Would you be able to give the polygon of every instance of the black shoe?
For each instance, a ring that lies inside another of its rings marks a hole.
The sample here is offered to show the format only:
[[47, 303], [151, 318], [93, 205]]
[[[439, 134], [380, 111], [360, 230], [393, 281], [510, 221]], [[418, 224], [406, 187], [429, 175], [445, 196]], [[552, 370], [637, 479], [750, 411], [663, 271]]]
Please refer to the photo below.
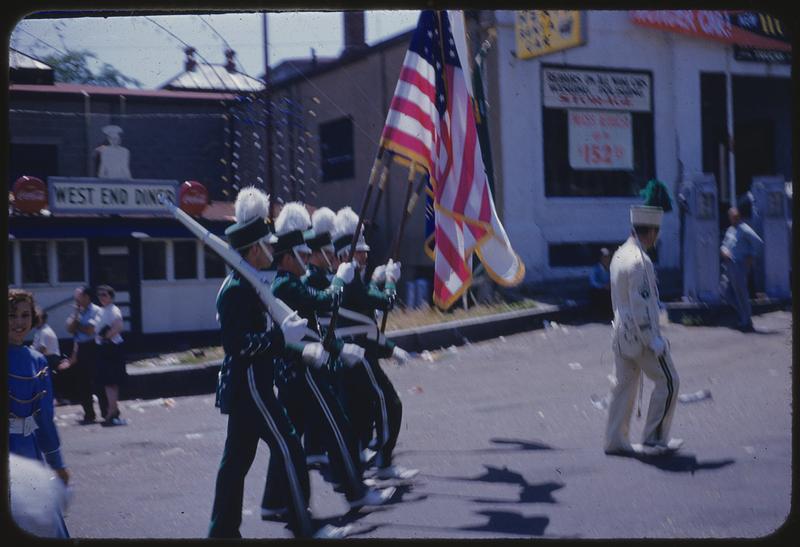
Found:
[[87, 425], [96, 423], [96, 416], [84, 416], [79, 422], [80, 425]]
[[744, 333], [751, 333], [756, 332], [756, 330], [752, 324], [747, 325], [739, 327], [739, 330]]

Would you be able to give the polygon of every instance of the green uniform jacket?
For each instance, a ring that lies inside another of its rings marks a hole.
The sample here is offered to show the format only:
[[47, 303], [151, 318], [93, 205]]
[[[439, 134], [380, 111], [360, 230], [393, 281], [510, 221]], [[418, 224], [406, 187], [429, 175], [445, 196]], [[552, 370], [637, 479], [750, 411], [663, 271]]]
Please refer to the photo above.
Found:
[[280, 328], [267, 329], [268, 324], [264, 306], [253, 287], [235, 271], [224, 280], [217, 297], [216, 306], [221, 329], [222, 344], [225, 356], [219, 373], [215, 404], [223, 414], [229, 414], [233, 398], [248, 396], [246, 370], [251, 364], [272, 367], [275, 358], [284, 351], [284, 338]]
[[[365, 283], [357, 272], [353, 281], [344, 287], [344, 292], [342, 302], [342, 307], [372, 318], [375, 310], [380, 310], [385, 313], [393, 307], [397, 288], [393, 282], [386, 282], [382, 291], [377, 284], [371, 281]], [[390, 357], [396, 344], [387, 338], [381, 343], [369, 339], [365, 335], [355, 336], [356, 341], [368, 351], [378, 357], [384, 358]], [[354, 321], [340, 315], [337, 327], [342, 327], [359, 324]], [[375, 332], [379, 331], [379, 326], [375, 324]]]

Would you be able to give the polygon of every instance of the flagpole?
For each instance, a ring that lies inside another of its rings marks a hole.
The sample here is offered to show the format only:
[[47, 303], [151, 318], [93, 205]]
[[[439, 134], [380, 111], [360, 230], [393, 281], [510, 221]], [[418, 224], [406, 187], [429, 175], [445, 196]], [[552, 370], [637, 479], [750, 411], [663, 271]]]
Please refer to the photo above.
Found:
[[372, 234], [381, 202], [382, 197], [384, 193], [389, 172], [389, 166], [388, 164], [384, 166], [378, 184], [378, 191], [369, 225], [365, 229], [365, 241], [367, 238], [367, 234]]
[[[391, 260], [397, 260], [399, 253], [399, 247], [402, 240], [407, 220], [413, 210], [416, 200], [411, 204], [412, 193], [414, 186], [414, 181], [416, 177], [416, 162], [413, 160], [409, 169], [407, 189], [404, 204], [403, 212], [400, 224], [393, 243], [390, 256]], [[384, 334], [388, 318], [388, 315], [390, 310], [386, 310], [383, 315], [380, 332]]]
[[[364, 218], [371, 196], [374, 187], [377, 174], [382, 165], [385, 167], [385, 159], [383, 154], [387, 152], [382, 145], [379, 149], [373, 164], [359, 214], [359, 219], [351, 242], [349, 259], [353, 260], [359, 233], [363, 226]], [[388, 157], [388, 153], [385, 155]]]

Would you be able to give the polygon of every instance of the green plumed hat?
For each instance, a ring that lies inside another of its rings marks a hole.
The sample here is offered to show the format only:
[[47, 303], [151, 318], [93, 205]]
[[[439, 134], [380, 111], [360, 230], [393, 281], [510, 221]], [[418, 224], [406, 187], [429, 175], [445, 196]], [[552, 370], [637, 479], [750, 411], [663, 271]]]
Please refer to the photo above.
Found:
[[647, 186], [638, 194], [645, 199], [643, 205], [653, 207], [660, 207], [664, 212], [668, 212], [672, 210], [672, 203], [667, 186], [662, 182], [654, 178], [648, 181]]

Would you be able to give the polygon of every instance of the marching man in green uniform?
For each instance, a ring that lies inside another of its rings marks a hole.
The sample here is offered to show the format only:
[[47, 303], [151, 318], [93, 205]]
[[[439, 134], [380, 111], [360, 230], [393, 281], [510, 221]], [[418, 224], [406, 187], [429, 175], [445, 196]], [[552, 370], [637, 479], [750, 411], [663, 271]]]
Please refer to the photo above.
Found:
[[[283, 407], [273, 393], [274, 363], [287, 345], [298, 344], [306, 333], [306, 320], [291, 314], [281, 325], [273, 325], [255, 289], [235, 270], [224, 280], [217, 297], [217, 308], [225, 356], [219, 375], [215, 404], [228, 418], [226, 441], [216, 481], [215, 494], [208, 536], [240, 538], [244, 481], [255, 456], [259, 438], [270, 446], [270, 464], [276, 468], [275, 480], [284, 487], [289, 529], [298, 537], [336, 538], [345, 536], [347, 530], [327, 525], [315, 531], [309, 511], [309, 479], [299, 438]], [[268, 196], [249, 186], [240, 192], [235, 203], [235, 215], [237, 222], [225, 231], [230, 243], [253, 268], [262, 269], [269, 267], [273, 259], [273, 251], [267, 240], [270, 234], [270, 226], [266, 220], [269, 208]]]
[[[395, 492], [394, 488], [379, 490], [372, 489], [363, 483], [363, 471], [358, 458], [358, 445], [347, 416], [342, 408], [332, 385], [328, 368], [329, 352], [352, 367], [363, 359], [363, 349], [353, 344], [338, 343], [324, 349], [321, 344], [309, 344], [301, 353], [291, 346], [286, 348], [276, 373], [279, 397], [298, 433], [302, 435], [308, 422], [318, 424], [321, 443], [328, 451], [333, 474], [342, 482], [341, 486], [352, 510], [368, 505], [373, 506], [385, 504]], [[310, 217], [304, 205], [294, 202], [285, 204], [275, 222], [276, 233], [271, 239], [277, 263], [277, 274], [272, 286], [273, 294], [309, 321], [309, 327], [319, 333], [316, 317], [316, 311], [330, 311], [335, 304], [338, 292], [354, 278], [354, 267], [350, 262], [340, 264], [329, 288], [322, 290], [314, 289], [303, 281], [306, 269], [306, 261], [311, 252], [305, 241], [313, 236]], [[262, 505], [262, 519], [277, 518], [286, 512], [285, 496], [276, 480], [280, 470], [278, 464], [270, 463]], [[316, 353], [312, 356], [309, 349], [313, 347]]]
[[[306, 273], [303, 280], [308, 286], [319, 291], [327, 290], [331, 283], [330, 277], [335, 273], [334, 264], [338, 265], [331, 236], [334, 230], [335, 212], [325, 206], [315, 210], [311, 216], [312, 228], [315, 236], [306, 242], [311, 250], [311, 254], [306, 265]], [[312, 466], [330, 463], [328, 457], [325, 453], [320, 438], [320, 424], [312, 421], [306, 424], [306, 428], [303, 438], [307, 465]], [[328, 312], [317, 310], [316, 317], [321, 327], [329, 321], [330, 316]], [[341, 365], [341, 360], [331, 361], [331, 365]], [[330, 373], [335, 376], [336, 372], [333, 368]]]
[[[361, 447], [364, 460], [368, 460], [370, 451], [367, 447], [372, 438], [373, 422], [377, 433], [376, 479], [412, 479], [419, 471], [392, 464], [392, 454], [400, 432], [402, 413], [402, 403], [393, 385], [379, 364], [379, 359], [393, 357], [402, 363], [410, 358], [408, 353], [380, 333], [375, 317], [376, 310], [385, 313], [393, 307], [396, 294], [396, 283], [400, 277], [400, 263], [390, 259], [385, 266], [377, 267], [370, 279], [366, 281], [366, 267], [370, 248], [364, 240], [363, 231], [357, 237], [354, 256], [349, 256], [353, 238], [358, 226], [358, 216], [349, 206], [337, 211], [335, 224], [334, 245], [338, 260], [354, 261], [358, 268], [354, 281], [345, 287], [336, 330], [338, 336], [364, 347], [367, 367], [353, 367], [342, 371], [344, 387], [341, 391], [346, 403], [346, 409], [353, 422]], [[385, 282], [383, 290], [378, 285]]]

